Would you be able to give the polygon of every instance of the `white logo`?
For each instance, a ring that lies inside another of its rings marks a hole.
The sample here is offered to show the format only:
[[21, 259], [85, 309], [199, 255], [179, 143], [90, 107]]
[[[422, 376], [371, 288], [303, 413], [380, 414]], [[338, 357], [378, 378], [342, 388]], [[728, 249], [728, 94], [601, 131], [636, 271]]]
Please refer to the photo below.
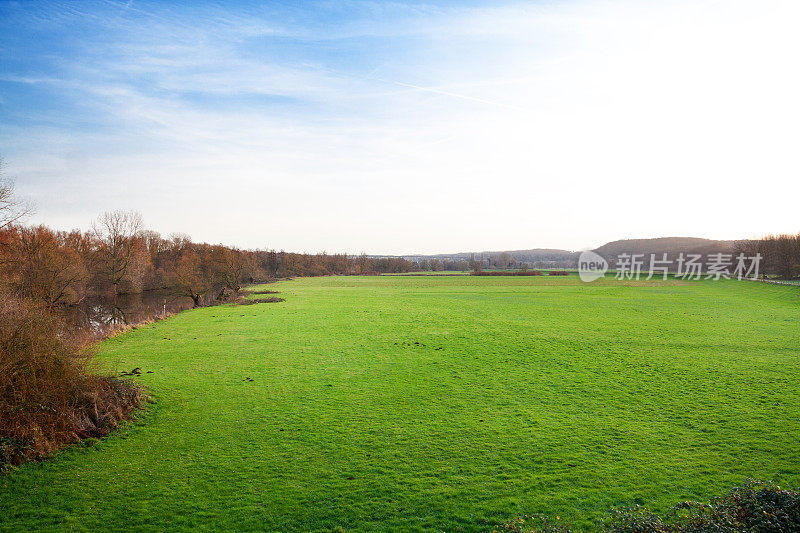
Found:
[[578, 271], [581, 280], [585, 282], [592, 282], [604, 276], [608, 269], [608, 263], [603, 257], [591, 251], [585, 251], [581, 253], [578, 262]]

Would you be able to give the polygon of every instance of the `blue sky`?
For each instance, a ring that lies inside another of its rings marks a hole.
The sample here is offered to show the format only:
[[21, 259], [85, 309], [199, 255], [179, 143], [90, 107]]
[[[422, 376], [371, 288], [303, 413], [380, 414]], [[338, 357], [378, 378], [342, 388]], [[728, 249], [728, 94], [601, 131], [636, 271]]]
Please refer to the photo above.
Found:
[[[185, 231], [197, 240], [291, 250], [399, 253], [543, 247], [581, 248], [624, 237], [683, 235], [734, 238], [769, 232], [799, 231], [792, 199], [800, 191], [798, 146], [798, 7], [793, 1], [705, 1], [373, 2], [131, 2], [0, 2], [0, 153], [20, 192], [38, 205], [33, 222], [83, 229], [102, 211], [121, 208], [141, 210], [149, 226], [162, 232]], [[776, 198], [763, 184], [787, 193]]]

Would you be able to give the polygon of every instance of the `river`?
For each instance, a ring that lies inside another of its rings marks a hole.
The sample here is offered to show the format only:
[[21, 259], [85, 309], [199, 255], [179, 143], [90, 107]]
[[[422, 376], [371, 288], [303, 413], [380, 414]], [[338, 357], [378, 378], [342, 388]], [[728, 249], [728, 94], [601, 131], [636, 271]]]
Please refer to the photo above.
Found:
[[135, 324], [159, 318], [192, 308], [193, 303], [190, 297], [178, 296], [167, 291], [148, 291], [144, 293], [119, 295], [115, 298], [102, 296], [92, 296], [85, 299], [79, 304], [62, 308], [59, 312], [71, 326], [84, 330], [94, 336], [103, 336], [116, 327]]

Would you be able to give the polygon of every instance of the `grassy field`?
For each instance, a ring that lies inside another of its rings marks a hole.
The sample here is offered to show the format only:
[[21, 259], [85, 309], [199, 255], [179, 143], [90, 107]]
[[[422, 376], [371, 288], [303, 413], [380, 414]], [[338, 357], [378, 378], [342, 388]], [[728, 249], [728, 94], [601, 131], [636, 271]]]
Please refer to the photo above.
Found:
[[514, 515], [543, 512], [588, 527], [611, 506], [641, 503], [660, 511], [678, 499], [709, 498], [752, 475], [800, 486], [800, 293], [794, 288], [747, 282], [580, 282], [574, 277], [336, 277], [293, 280], [269, 286], [287, 299], [283, 303], [216, 307], [190, 311], [104, 342], [101, 363], [115, 372], [140, 367], [156, 401], [139, 422], [102, 441], [66, 451], [48, 462], [27, 465], [0, 477], [0, 529], [206, 529], [328, 531], [339, 526], [347, 530], [484, 530]]

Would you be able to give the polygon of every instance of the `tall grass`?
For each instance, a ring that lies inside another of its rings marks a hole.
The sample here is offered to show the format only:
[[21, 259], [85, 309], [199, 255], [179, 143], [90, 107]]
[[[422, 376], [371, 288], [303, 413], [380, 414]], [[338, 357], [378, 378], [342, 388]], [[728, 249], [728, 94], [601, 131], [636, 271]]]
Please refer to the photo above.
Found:
[[143, 402], [143, 391], [131, 383], [112, 377], [101, 376], [91, 372], [87, 366], [91, 356], [91, 345], [86, 337], [67, 330], [58, 318], [49, 313], [43, 305], [3, 294], [0, 298], [0, 466], [41, 458], [66, 444], [90, 437], [101, 437], [113, 429]]

